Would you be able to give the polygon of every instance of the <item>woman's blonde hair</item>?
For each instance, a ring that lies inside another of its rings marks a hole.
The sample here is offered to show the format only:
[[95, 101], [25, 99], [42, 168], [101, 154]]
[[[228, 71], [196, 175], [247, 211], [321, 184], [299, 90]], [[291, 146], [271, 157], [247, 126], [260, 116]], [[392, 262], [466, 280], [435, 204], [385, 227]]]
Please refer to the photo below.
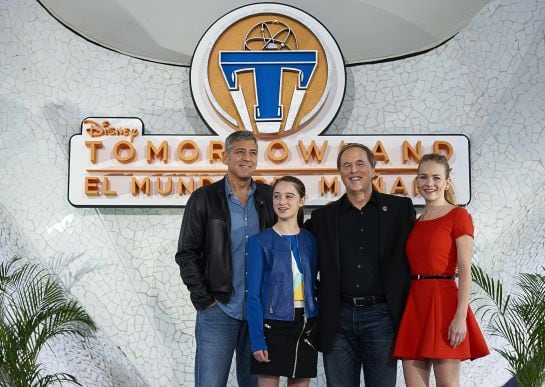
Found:
[[[448, 180], [450, 177], [450, 173], [451, 169], [448, 162], [447, 158], [441, 154], [433, 153], [431, 154], [427, 154], [423, 155], [420, 161], [418, 168], [418, 174], [420, 171], [420, 167], [423, 163], [428, 161], [435, 162], [441, 165], [445, 168], [445, 175]], [[453, 205], [457, 205], [455, 197], [454, 187], [451, 181], [448, 189], [444, 191], [444, 197], [447, 202]]]

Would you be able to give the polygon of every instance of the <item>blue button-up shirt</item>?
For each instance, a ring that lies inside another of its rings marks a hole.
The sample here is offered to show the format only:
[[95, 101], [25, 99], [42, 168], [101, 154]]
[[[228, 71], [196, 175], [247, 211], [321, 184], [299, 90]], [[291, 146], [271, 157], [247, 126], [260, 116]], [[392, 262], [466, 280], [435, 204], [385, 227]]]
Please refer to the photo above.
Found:
[[248, 238], [260, 231], [258, 214], [254, 202], [254, 198], [256, 186], [254, 181], [251, 182], [251, 186], [245, 206], [244, 207], [232, 190], [226, 177], [225, 182], [225, 189], [230, 213], [231, 223], [231, 240], [232, 270], [233, 274], [232, 279], [233, 291], [230, 300], [227, 304], [218, 303], [223, 312], [233, 318], [241, 320], [245, 318], [246, 284], [246, 274], [247, 246]]

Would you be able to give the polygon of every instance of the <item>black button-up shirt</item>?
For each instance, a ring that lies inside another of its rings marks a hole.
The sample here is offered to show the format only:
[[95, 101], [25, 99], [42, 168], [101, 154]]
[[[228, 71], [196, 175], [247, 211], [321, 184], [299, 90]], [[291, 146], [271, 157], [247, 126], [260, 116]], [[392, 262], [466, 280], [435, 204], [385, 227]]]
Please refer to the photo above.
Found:
[[384, 294], [381, 278], [379, 251], [380, 247], [379, 216], [379, 210], [374, 191], [369, 201], [361, 210], [353, 206], [345, 195], [340, 206], [339, 219], [339, 249], [341, 280], [341, 294], [353, 296], [380, 296]]

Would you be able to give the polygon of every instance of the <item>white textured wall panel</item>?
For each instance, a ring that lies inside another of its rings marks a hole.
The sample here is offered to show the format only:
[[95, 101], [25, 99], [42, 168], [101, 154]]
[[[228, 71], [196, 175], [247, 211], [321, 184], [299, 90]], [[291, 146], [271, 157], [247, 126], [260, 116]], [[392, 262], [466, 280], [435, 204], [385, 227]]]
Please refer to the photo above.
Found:
[[[98, 323], [101, 331], [93, 348], [120, 347], [130, 363], [119, 352], [98, 350], [130, 371], [115, 374], [108, 383], [118, 386], [131, 385], [170, 386], [193, 385], [194, 312], [173, 260], [183, 209], [76, 209], [66, 202], [69, 136], [79, 132], [81, 120], [88, 116], [137, 116], [143, 120], [147, 133], [208, 134], [191, 101], [188, 69], [151, 63], [127, 57], [91, 44], [58, 24], [37, 2], [29, 0], [0, 0], [0, 159], [2, 220], [2, 237], [20, 245], [0, 248], [5, 257], [19, 248], [30, 251], [56, 270]], [[476, 260], [492, 274], [503, 279], [509, 288], [516, 273], [545, 265], [545, 169], [543, 151], [545, 147], [545, 2], [536, 0], [492, 1], [453, 39], [432, 52], [403, 60], [348, 68], [347, 97], [329, 134], [365, 134], [462, 133], [470, 138], [473, 198], [469, 206], [476, 224]], [[462, 386], [499, 386], [509, 378], [505, 362], [496, 354], [462, 366]], [[100, 362], [91, 364], [80, 360], [75, 370], [92, 386], [99, 385]], [[59, 352], [74, 352], [71, 343], [59, 343]], [[325, 386], [323, 371], [313, 384]], [[502, 344], [489, 338], [492, 346]]]

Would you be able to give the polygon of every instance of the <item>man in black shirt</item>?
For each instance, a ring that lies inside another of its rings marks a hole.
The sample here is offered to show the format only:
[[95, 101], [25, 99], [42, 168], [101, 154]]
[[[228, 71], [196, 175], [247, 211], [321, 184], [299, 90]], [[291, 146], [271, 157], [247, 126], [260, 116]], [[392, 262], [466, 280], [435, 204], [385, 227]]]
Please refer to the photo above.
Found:
[[402, 315], [410, 282], [410, 273], [405, 250], [405, 245], [415, 218], [415, 211], [410, 199], [380, 193], [372, 189], [372, 183], [375, 173], [376, 160], [371, 150], [365, 146], [355, 143], [346, 144], [340, 151], [337, 160], [337, 166], [347, 193], [336, 201], [313, 211], [306, 226], [317, 238], [320, 275], [318, 294], [320, 311], [319, 318], [319, 348], [324, 354], [323, 359], [328, 386], [356, 387], [360, 385], [360, 373], [363, 366], [365, 385], [375, 387], [396, 385], [397, 363], [392, 354], [396, 331]]

